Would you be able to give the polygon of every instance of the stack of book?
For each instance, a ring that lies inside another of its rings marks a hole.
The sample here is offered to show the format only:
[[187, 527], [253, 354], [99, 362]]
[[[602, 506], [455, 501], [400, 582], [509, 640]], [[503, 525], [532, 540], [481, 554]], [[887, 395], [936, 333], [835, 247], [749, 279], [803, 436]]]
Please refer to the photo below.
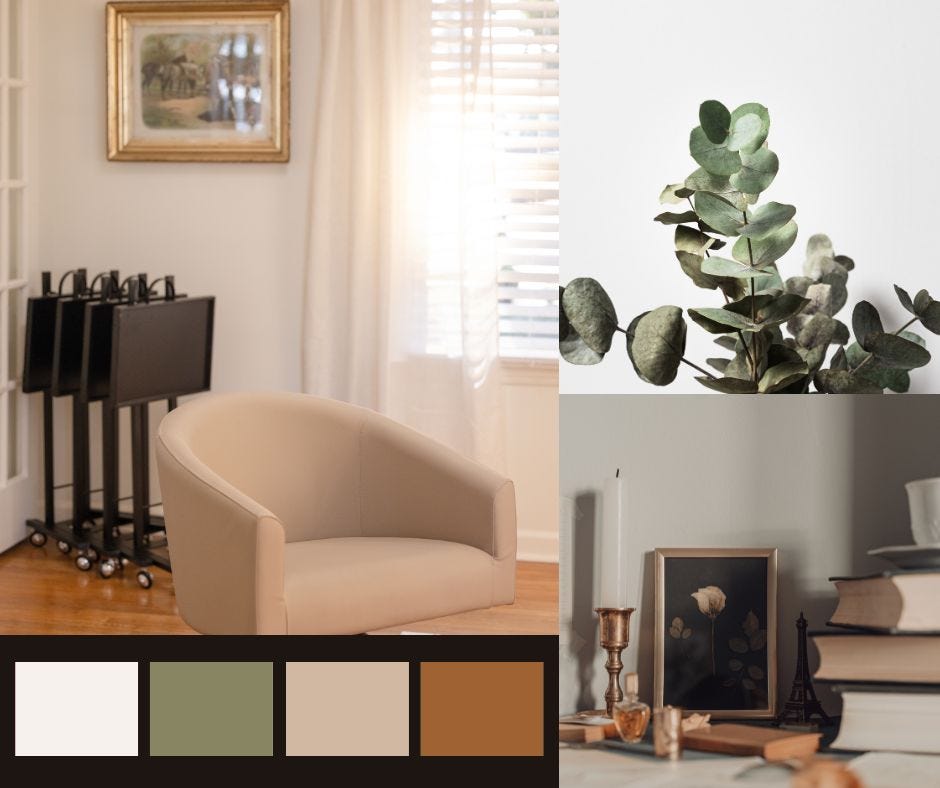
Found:
[[839, 734], [832, 747], [850, 750], [885, 750], [940, 754], [940, 569], [886, 572], [879, 575], [856, 578], [832, 578], [839, 592], [839, 603], [826, 631], [813, 633], [813, 639], [819, 651], [820, 663], [814, 679], [830, 683], [843, 697], [843, 713]]

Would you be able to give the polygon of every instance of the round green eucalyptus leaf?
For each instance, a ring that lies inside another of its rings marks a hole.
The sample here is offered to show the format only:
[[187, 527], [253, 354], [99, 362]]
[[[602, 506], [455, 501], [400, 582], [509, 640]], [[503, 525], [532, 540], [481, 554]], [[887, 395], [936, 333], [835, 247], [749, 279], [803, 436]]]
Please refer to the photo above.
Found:
[[919, 316], [925, 311], [933, 300], [927, 290], [920, 290], [915, 297], [913, 302], [915, 315]]
[[829, 305], [825, 314], [832, 316], [838, 313], [845, 305], [848, 299], [847, 283], [848, 273], [841, 265], [823, 274], [820, 278], [819, 284], [829, 285], [830, 290]]
[[722, 308], [687, 309], [690, 318], [700, 326], [710, 333], [721, 334], [731, 333], [740, 330], [750, 330], [752, 325], [749, 320], [740, 315]]
[[686, 189], [696, 192], [703, 191], [718, 195], [732, 203], [738, 210], [743, 211], [747, 208], [748, 202], [746, 196], [734, 188], [726, 176], [717, 176], [700, 167], [687, 178], [685, 182]]
[[758, 387], [758, 393], [774, 393], [804, 378], [809, 372], [807, 364], [801, 360], [797, 362], [785, 362], [768, 368], [761, 378]]
[[779, 324], [802, 311], [808, 305], [808, 300], [794, 294], [784, 293], [774, 298], [765, 306], [759, 308], [757, 314], [758, 322], [765, 324]]
[[[813, 348], [800, 348], [798, 354], [806, 365], [808, 369], [808, 376], [811, 380], [823, 364], [827, 350], [827, 345], [820, 345]], [[790, 393], [790, 389], [786, 389], [787, 393]], [[800, 388], [805, 388], [809, 386], [803, 386]]]
[[713, 143], [707, 136], [702, 127], [698, 126], [691, 132], [689, 146], [692, 157], [699, 165], [713, 175], [727, 178], [740, 169], [741, 163], [740, 154], [736, 151], [730, 151], [725, 143]]
[[[739, 300], [726, 305], [721, 309], [738, 315], [746, 322], [742, 330], [757, 331], [782, 323], [800, 312], [808, 304], [808, 300], [794, 294], [783, 293], [779, 294], [762, 294], [753, 296], [747, 295]], [[753, 313], [755, 320], [750, 319]]]
[[835, 262], [839, 263], [846, 271], [850, 271], [854, 269], [855, 264], [853, 259], [845, 255], [835, 255], [834, 258]]
[[716, 357], [706, 358], [706, 364], [707, 364], [721, 373], [724, 373], [731, 360], [726, 358]]
[[719, 336], [713, 340], [714, 343], [725, 349], [732, 351], [737, 351], [738, 347], [738, 339], [728, 336]]
[[681, 202], [693, 194], [694, 190], [686, 188], [685, 185], [680, 183], [667, 185], [660, 194], [660, 204], [676, 204]]
[[770, 119], [768, 110], [760, 104], [754, 103], [750, 103], [739, 106], [731, 113], [731, 132], [728, 142], [729, 150], [752, 153], [758, 150], [764, 143], [769, 133]]
[[564, 337], [568, 334], [570, 327], [569, 322], [563, 308], [563, 299], [565, 288], [560, 286], [559, 287], [559, 297], [558, 301], [559, 305], [559, 337]]
[[830, 365], [831, 370], [847, 370], [848, 366], [845, 347], [839, 347], [833, 355]]
[[684, 225], [676, 225], [674, 240], [676, 250], [701, 256], [714, 245], [716, 239], [694, 228], [688, 227]]
[[752, 262], [756, 266], [763, 266], [777, 261], [791, 248], [796, 239], [798, 232], [797, 224], [791, 220], [781, 227], [758, 239], [752, 239], [741, 236], [735, 243], [732, 249], [732, 256], [742, 262]]
[[613, 335], [618, 325], [616, 312], [613, 303], [601, 285], [595, 279], [586, 277], [572, 280], [563, 290], [561, 306], [570, 325], [589, 348], [600, 354], [604, 354], [609, 351]]
[[910, 370], [924, 366], [930, 361], [931, 355], [924, 347], [903, 337], [892, 334], [881, 334], [869, 339], [869, 345], [866, 349], [872, 353], [881, 366], [892, 369]]
[[654, 217], [654, 221], [667, 225], [677, 225], [685, 223], [690, 223], [698, 221], [698, 215], [692, 210], [680, 213], [665, 212]]
[[737, 236], [745, 223], [745, 212], [737, 209], [734, 205], [723, 198], [708, 192], [696, 192], [694, 199], [695, 211], [702, 220], [717, 232], [726, 236]]
[[810, 317], [800, 330], [796, 337], [797, 343], [804, 348], [814, 348], [820, 346], [824, 347], [834, 343], [841, 345], [848, 343], [849, 339], [848, 328], [841, 322], [825, 314], [817, 313]]
[[857, 341], [863, 349], [870, 351], [875, 338], [884, 334], [884, 329], [878, 310], [869, 302], [864, 300], [857, 303], [853, 311], [852, 322], [853, 331]]
[[725, 142], [730, 131], [731, 113], [722, 103], [716, 100], [707, 100], [700, 105], [699, 116], [701, 127], [711, 143], [719, 144]]
[[718, 392], [729, 394], [751, 394], [756, 393], [758, 389], [757, 384], [750, 380], [745, 380], [732, 377], [716, 378], [712, 378], [705, 376], [699, 376], [694, 378], [703, 385]]
[[761, 148], [751, 154], [741, 153], [742, 166], [738, 171], [730, 176], [730, 185], [742, 193], [751, 194], [758, 194], [766, 190], [772, 183], [779, 169], [779, 161], [777, 155], [768, 149]]
[[902, 306], [910, 313], [915, 314], [913, 302], [907, 291], [895, 284], [894, 289]]
[[722, 277], [753, 278], [759, 276], [763, 273], [761, 269], [753, 268], [746, 264], [735, 260], [712, 256], [703, 261], [701, 267], [702, 272], [706, 274]]
[[809, 287], [814, 284], [814, 280], [808, 277], [801, 276], [799, 277], [791, 277], [786, 280], [785, 289], [788, 292], [803, 296], [805, 295]]
[[881, 393], [883, 388], [862, 376], [846, 370], [819, 370], [814, 379], [817, 390], [823, 393], [832, 394], [848, 394]]
[[934, 334], [940, 334], [940, 302], [931, 299], [930, 303], [923, 309], [920, 318], [922, 325]]
[[[752, 381], [753, 373], [750, 360], [749, 353], [745, 352], [742, 344], [741, 348], [730, 361], [724, 372], [724, 376], [728, 378], [734, 378], [742, 380]], [[760, 369], [764, 362], [761, 350], [761, 343], [758, 341], [755, 348], [754, 338], [759, 335], [750, 333], [748, 345], [752, 352], [756, 351]]]
[[592, 350], [577, 333], [573, 328], [559, 340], [559, 351], [563, 359], [569, 363], [580, 365], [591, 365], [599, 363], [603, 360], [604, 354]]
[[797, 350], [787, 345], [772, 341], [767, 352], [767, 356], [768, 368], [786, 363], [799, 363], [805, 360]]
[[697, 287], [713, 290], [719, 286], [718, 280], [702, 271], [702, 266], [705, 258], [701, 255], [677, 250], [676, 255], [681, 268]]
[[783, 227], [794, 217], [796, 210], [794, 206], [775, 202], [769, 202], [753, 210], [753, 214], [749, 219], [748, 224], [741, 228], [740, 234], [751, 239], [759, 239]]
[[825, 315], [831, 314], [832, 310], [832, 286], [818, 282], [810, 286], [807, 290], [804, 297], [808, 299], [811, 303], [804, 310], [806, 314], [810, 314], [821, 313]]
[[628, 353], [638, 375], [644, 380], [657, 386], [666, 386], [674, 380], [685, 349], [686, 335], [686, 324], [682, 316], [682, 310], [675, 306], [662, 306], [636, 318], [631, 324], [627, 333], [627, 343]]

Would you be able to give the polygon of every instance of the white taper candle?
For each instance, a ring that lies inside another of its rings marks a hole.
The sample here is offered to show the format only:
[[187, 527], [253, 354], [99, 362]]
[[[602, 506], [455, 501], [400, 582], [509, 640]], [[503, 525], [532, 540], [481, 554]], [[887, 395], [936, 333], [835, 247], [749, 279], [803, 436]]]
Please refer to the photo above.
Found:
[[622, 523], [624, 506], [623, 480], [618, 469], [615, 477], [605, 479], [603, 490], [603, 518], [600, 545], [601, 554], [600, 571], [599, 607], [610, 607], [623, 608], [627, 607], [626, 550], [625, 531]]

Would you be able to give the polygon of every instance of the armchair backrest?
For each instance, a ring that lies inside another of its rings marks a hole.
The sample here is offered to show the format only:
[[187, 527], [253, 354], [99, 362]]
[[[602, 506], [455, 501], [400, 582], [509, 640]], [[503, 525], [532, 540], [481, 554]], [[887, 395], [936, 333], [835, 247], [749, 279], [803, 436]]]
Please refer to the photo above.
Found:
[[160, 432], [184, 443], [198, 461], [229, 484], [274, 514], [283, 524], [287, 542], [360, 535], [360, 465], [359, 450], [360, 432], [368, 411], [349, 404], [304, 395], [273, 393], [206, 394], [165, 417]]

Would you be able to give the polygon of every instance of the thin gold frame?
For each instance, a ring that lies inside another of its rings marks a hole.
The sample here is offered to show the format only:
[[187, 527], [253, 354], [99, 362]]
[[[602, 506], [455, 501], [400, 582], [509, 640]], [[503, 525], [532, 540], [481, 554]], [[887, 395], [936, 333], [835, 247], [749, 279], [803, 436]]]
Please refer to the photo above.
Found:
[[[290, 33], [289, 0], [180, 0], [148, 2], [108, 2], [107, 7], [107, 158], [114, 161], [277, 162], [289, 161], [290, 78]], [[276, 50], [272, 56], [273, 93], [278, 96], [271, 109], [273, 135], [265, 141], [233, 142], [228, 140], [193, 143], [132, 140], [129, 118], [129, 90], [126, 84], [129, 52], [125, 45], [131, 22], [203, 19], [208, 17], [224, 22], [265, 21], [271, 23]]]
[[717, 719], [769, 719], [775, 717], [777, 702], [777, 548], [657, 548], [654, 553], [655, 575], [654, 697], [654, 709], [663, 707], [664, 681], [665, 612], [664, 606], [665, 558], [767, 558], [767, 649], [768, 709], [750, 709], [694, 710], [700, 713], [708, 714]]

